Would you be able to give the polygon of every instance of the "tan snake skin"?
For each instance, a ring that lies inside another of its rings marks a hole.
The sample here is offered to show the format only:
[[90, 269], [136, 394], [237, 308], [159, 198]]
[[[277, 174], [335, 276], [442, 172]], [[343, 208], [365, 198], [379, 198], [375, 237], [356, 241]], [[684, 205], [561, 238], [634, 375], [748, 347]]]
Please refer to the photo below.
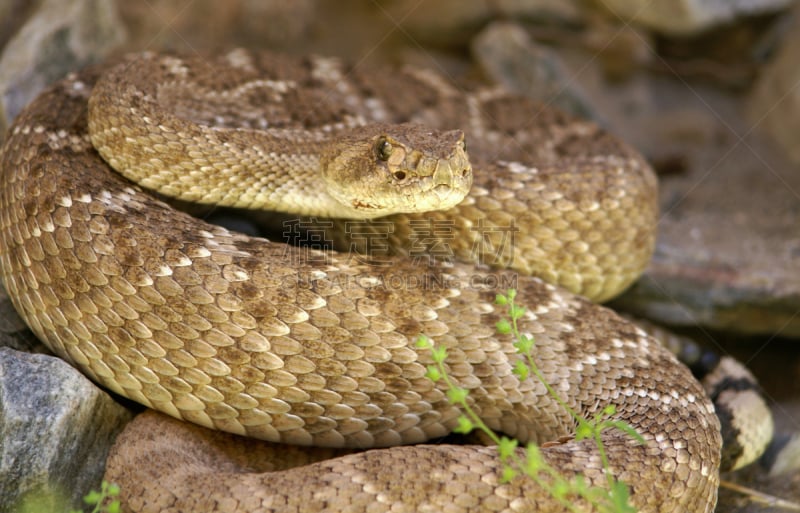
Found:
[[[519, 327], [536, 338], [535, 357], [545, 375], [569, 405], [587, 417], [609, 403], [646, 438], [645, 447], [614, 430], [603, 432], [614, 475], [632, 485], [632, 502], [643, 511], [712, 511], [716, 500], [721, 438], [713, 407], [691, 374], [644, 332], [607, 310], [535, 278], [452, 261], [421, 262], [397, 256], [373, 265], [351, 254], [323, 253], [239, 235], [176, 212], [113, 172], [91, 147], [87, 133], [87, 101], [99, 70], [90, 70], [54, 85], [18, 117], [2, 149], [0, 193], [1, 276], [14, 304], [36, 335], [103, 386], [158, 410], [201, 425], [275, 442], [330, 447], [368, 448], [417, 443], [450, 433], [460, 412], [448, 403], [443, 382], [434, 384], [424, 376], [431, 355], [412, 343], [421, 332], [449, 349], [448, 373], [469, 392], [473, 406], [490, 427], [522, 440], [549, 441], [569, 436], [575, 427], [567, 414], [533, 379], [520, 382], [512, 372], [517, 356], [509, 337], [497, 335], [493, 326], [503, 313], [494, 303], [495, 294], [513, 284], [528, 309]], [[215, 64], [233, 63], [230, 69], [191, 73], [193, 81], [252, 93], [252, 104], [280, 88], [276, 82], [291, 80], [288, 96], [306, 95], [290, 116], [267, 101], [267, 113], [288, 124], [308, 119], [323, 125], [343, 115], [344, 107], [383, 122], [430, 122], [464, 129], [475, 177], [471, 195], [453, 210], [453, 254], [473, 253], [475, 234], [464, 243], [458, 230], [478, 226], [481, 218], [495, 227], [519, 227], [512, 249], [485, 252], [483, 259], [532, 270], [601, 299], [614, 294], [640, 271], [652, 247], [655, 200], [654, 177], [638, 156], [596, 128], [499, 92], [461, 93], [430, 73], [347, 72], [328, 59], [293, 60], [234, 52]], [[280, 448], [273, 462], [263, 460], [270, 447], [163, 420], [140, 418], [133, 424], [149, 426], [122, 436], [106, 475], [121, 484], [125, 506], [132, 511], [562, 511], [564, 507], [527, 479], [498, 483], [500, 463], [494, 449], [443, 445], [400, 447], [363, 452], [271, 474], [301, 449]], [[592, 443], [567, 441], [543, 449], [546, 458], [563, 472], [581, 472], [598, 485], [605, 481]], [[170, 57], [162, 75], [143, 77], [149, 82], [170, 83]], [[535, 262], [544, 255], [555, 256], [555, 264]], [[257, 126], [262, 116], [244, 108]], [[264, 85], [245, 87], [257, 75]], [[167, 94], [167, 104], [181, 103]]]

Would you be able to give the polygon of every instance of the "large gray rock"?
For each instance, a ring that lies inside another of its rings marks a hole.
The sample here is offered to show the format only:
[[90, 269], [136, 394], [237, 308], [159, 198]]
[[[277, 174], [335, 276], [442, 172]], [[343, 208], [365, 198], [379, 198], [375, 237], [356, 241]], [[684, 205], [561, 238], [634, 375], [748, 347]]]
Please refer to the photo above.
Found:
[[0, 347], [4, 347], [30, 353], [39, 353], [52, 354], [35, 336], [27, 327], [24, 322], [17, 313], [2, 287], [0, 287]]
[[[738, 142], [723, 138], [690, 151], [684, 146], [691, 165], [685, 172], [663, 177], [660, 182], [661, 213], [656, 251], [644, 276], [614, 304], [627, 310], [675, 326], [703, 326], [735, 333], [777, 335], [783, 337], [800, 337], [800, 195], [800, 174], [769, 142], [752, 133]], [[747, 126], [731, 125], [737, 133], [745, 133]]]
[[749, 115], [754, 124], [767, 132], [779, 143], [794, 162], [800, 163], [800, 89], [797, 85], [800, 81], [800, 5], [794, 10], [791, 24], [786, 32], [786, 37], [770, 63], [764, 68], [758, 81], [753, 89], [749, 104]]
[[510, 90], [541, 102], [584, 117], [593, 118], [594, 113], [585, 98], [579, 83], [571, 79], [557, 51], [534, 42], [523, 28], [516, 24], [508, 22], [495, 22], [479, 33], [472, 43], [472, 53], [476, 61], [492, 81], [501, 85]]
[[24, 21], [30, 14], [38, 6], [39, 0], [0, 0], [0, 50], [2, 49], [18, 28], [22, 25]]
[[782, 9], [790, 5], [794, 0], [615, 0], [603, 0], [596, 3], [603, 6], [613, 15], [629, 22], [646, 27], [658, 32], [671, 35], [691, 35], [713, 26], [729, 22], [739, 17], [761, 14]]
[[[677, 326], [703, 326], [735, 333], [777, 335], [783, 337], [800, 337], [800, 225], [800, 174], [772, 143], [755, 133], [748, 133], [749, 126], [713, 94], [703, 93], [703, 104], [690, 116], [690, 102], [683, 102], [686, 111], [683, 116], [654, 115], [633, 126], [644, 133], [650, 129], [653, 143], [672, 152], [686, 163], [686, 169], [660, 177], [661, 214], [655, 255], [643, 278], [614, 304], [641, 315]], [[726, 120], [726, 125], [703, 122], [703, 110]], [[740, 140], [736, 134], [745, 134]]]
[[108, 449], [118, 433], [133, 415], [64, 361], [48, 355], [23, 353], [1, 346], [0, 351], [0, 477], [0, 511], [21, 511], [24, 506], [30, 511], [60, 511], [82, 506], [82, 497], [92, 489], [99, 489]]
[[124, 40], [125, 32], [117, 17], [114, 0], [43, 0], [38, 9], [16, 33], [3, 50], [0, 60], [0, 133], [3, 133], [18, 112], [34, 98], [44, 87], [68, 73], [93, 62], [101, 60]]
[[403, 27], [406, 36], [416, 40], [438, 44], [451, 45], [466, 41], [473, 36], [474, 32], [490, 20], [497, 19], [527, 20], [545, 22], [575, 22], [583, 16], [578, 2], [574, 0], [497, 0], [489, 2], [482, 0], [392, 0], [379, 10], [378, 15], [388, 16]]

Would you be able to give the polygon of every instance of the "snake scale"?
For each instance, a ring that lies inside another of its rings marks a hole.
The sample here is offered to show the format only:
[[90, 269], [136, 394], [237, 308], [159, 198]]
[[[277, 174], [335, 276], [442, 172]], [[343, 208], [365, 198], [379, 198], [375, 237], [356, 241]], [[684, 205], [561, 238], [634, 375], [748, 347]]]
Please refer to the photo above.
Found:
[[[501, 465], [494, 447], [415, 445], [451, 432], [461, 412], [447, 400], [446, 386], [424, 376], [432, 354], [413, 344], [420, 333], [448, 349], [447, 373], [468, 392], [471, 405], [490, 427], [525, 441], [550, 442], [542, 450], [547, 461], [566, 474], [581, 472], [595, 485], [606, 482], [594, 444], [573, 439], [574, 422], [535, 379], [519, 380], [512, 370], [519, 359], [510, 336], [498, 335], [493, 325], [504, 315], [494, 297], [512, 285], [526, 309], [519, 330], [536, 338], [535, 357], [545, 377], [572, 408], [589, 418], [608, 403], [647, 440], [641, 446], [616, 429], [602, 432], [613, 474], [632, 487], [632, 502], [642, 511], [712, 511], [716, 502], [722, 436], [713, 405], [691, 373], [641, 329], [561, 287], [601, 300], [616, 294], [638, 276], [652, 251], [656, 213], [656, 179], [640, 156], [595, 126], [495, 89], [460, 90], [430, 71], [348, 68], [328, 57], [294, 58], [238, 50], [213, 59], [145, 54], [71, 75], [45, 92], [16, 119], [2, 150], [0, 193], [0, 264], [4, 284], [23, 319], [50, 348], [106, 388], [179, 419], [218, 430], [211, 431], [153, 414], [140, 415], [120, 438], [109, 460], [107, 477], [121, 484], [124, 507], [131, 511], [372, 511], [562, 511], [564, 507], [527, 478], [499, 482]], [[322, 184], [361, 183], [370, 193], [344, 202], [345, 214], [367, 218], [390, 211], [391, 238], [416, 243], [413, 226], [445, 226], [448, 257], [421, 262], [412, 251], [371, 261], [364, 255], [320, 251], [238, 234], [181, 213], [113, 171], [93, 147], [87, 129], [92, 125], [94, 143], [108, 161], [151, 188], [184, 198], [243, 206], [266, 198], [296, 213], [324, 216], [338, 213]], [[452, 208], [427, 214], [401, 212], [436, 200]], [[216, 183], [208, 193], [194, 187], [200, 179]], [[264, 165], [254, 173], [242, 169], [245, 161]], [[402, 201], [379, 199], [401, 189]]]

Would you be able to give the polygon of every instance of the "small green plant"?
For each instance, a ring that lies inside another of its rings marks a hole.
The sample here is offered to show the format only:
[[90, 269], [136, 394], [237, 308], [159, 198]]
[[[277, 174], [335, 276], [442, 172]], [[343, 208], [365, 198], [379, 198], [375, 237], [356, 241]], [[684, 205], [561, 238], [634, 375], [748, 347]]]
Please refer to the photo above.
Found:
[[[79, 509], [68, 509], [70, 500], [68, 495], [61, 486], [52, 483], [48, 486], [31, 490], [20, 498], [18, 502], [11, 507], [11, 511], [17, 511], [21, 513], [49, 513], [56, 512], [85, 513]], [[100, 491], [92, 491], [82, 498], [86, 504], [93, 507], [89, 513], [119, 513], [121, 509], [120, 500], [116, 499], [120, 491], [118, 486], [103, 481]]]
[[[101, 485], [100, 491], [93, 490], [83, 497], [84, 502], [89, 506], [93, 507], [90, 513], [119, 513], [121, 509], [120, 499], [116, 498], [121, 491], [117, 485], [103, 481]], [[80, 510], [71, 510], [70, 513], [84, 513]]]
[[519, 441], [498, 435], [487, 426], [468, 404], [468, 390], [456, 385], [447, 373], [444, 363], [447, 357], [446, 348], [434, 345], [430, 339], [423, 335], [418, 338], [417, 346], [423, 349], [430, 349], [434, 363], [428, 367], [427, 376], [435, 382], [443, 380], [447, 386], [448, 400], [462, 409], [455, 432], [465, 434], [477, 429], [483, 432], [497, 445], [500, 458], [503, 463], [502, 481], [509, 481], [521, 473], [532, 479], [570, 511], [580, 511], [573, 499], [581, 498], [598, 511], [612, 513], [632, 513], [636, 511], [629, 501], [629, 489], [624, 483], [616, 480], [611, 474], [609, 461], [600, 436], [605, 429], [614, 428], [621, 430], [642, 444], [645, 440], [627, 423], [609, 418], [615, 413], [614, 405], [609, 405], [591, 419], [585, 419], [566, 404], [544, 378], [533, 357], [534, 339], [519, 332], [518, 321], [525, 312], [524, 307], [515, 304], [516, 291], [510, 288], [505, 295], [497, 294], [496, 304], [507, 307], [508, 318], [501, 319], [495, 326], [500, 334], [510, 334], [515, 338], [514, 346], [525, 359], [517, 361], [514, 372], [522, 381], [533, 375], [544, 385], [547, 391], [573, 418], [577, 426], [575, 436], [577, 440], [594, 439], [608, 482], [608, 488], [589, 486], [583, 476], [577, 475], [568, 480], [545, 461], [538, 446], [532, 442], [527, 445], [522, 459], [517, 449]]

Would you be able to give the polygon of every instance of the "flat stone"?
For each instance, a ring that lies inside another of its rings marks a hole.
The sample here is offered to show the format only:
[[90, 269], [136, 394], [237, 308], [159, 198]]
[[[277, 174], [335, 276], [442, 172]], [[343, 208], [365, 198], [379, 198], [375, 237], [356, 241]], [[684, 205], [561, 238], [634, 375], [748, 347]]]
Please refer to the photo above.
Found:
[[117, 16], [114, 0], [43, 0], [38, 8], [7, 44], [0, 58], [0, 133], [4, 133], [12, 120], [43, 88], [61, 77], [90, 63], [100, 61], [125, 39], [125, 31]]
[[800, 80], [800, 7], [794, 9], [791, 23], [786, 31], [786, 36], [771, 62], [764, 67], [759, 79], [754, 88], [748, 105], [749, 117], [755, 125], [766, 132], [778, 142], [794, 162], [800, 163], [800, 90], [797, 86]]
[[0, 347], [3, 347], [25, 352], [32, 353], [52, 354], [48, 348], [36, 338], [34, 334], [28, 329], [24, 322], [17, 313], [2, 287], [0, 287]]
[[767, 452], [767, 459], [771, 464], [769, 471], [771, 475], [776, 475], [792, 473], [800, 473], [800, 432], [795, 432], [783, 438], [778, 439], [771, 448], [773, 452]]
[[237, 46], [293, 49], [307, 31], [316, 14], [317, 0], [227, 0], [223, 2], [216, 0], [193, 0], [189, 9], [185, 1], [165, 0], [149, 0], [145, 2], [136, 2], [117, 0], [118, 9], [130, 36], [126, 49], [133, 51], [145, 48], [170, 48], [204, 52], [225, 47]]
[[0, 2], [0, 49], [2, 49], [11, 38], [19, 27], [23, 25], [24, 21], [30, 14], [38, 6], [39, 0], [4, 0]]
[[[800, 338], [800, 223], [800, 175], [775, 146], [754, 133], [738, 141], [727, 137], [711, 140], [701, 147], [683, 146], [689, 166], [685, 173], [662, 176], [660, 182], [661, 215], [656, 250], [650, 265], [641, 279], [613, 304], [642, 316], [675, 326], [702, 326], [742, 334], [766, 334]], [[729, 125], [737, 133], [745, 133], [746, 127]]]
[[476, 31], [492, 19], [508, 19], [547, 22], [575, 22], [581, 18], [582, 12], [578, 2], [571, 0], [500, 0], [488, 2], [483, 0], [395, 0], [387, 3], [386, 13], [399, 22], [410, 37], [416, 40], [438, 44], [450, 45], [468, 41]]
[[510, 90], [536, 100], [583, 117], [594, 118], [595, 113], [586, 99], [579, 83], [571, 79], [557, 51], [533, 41], [523, 27], [510, 22], [496, 22], [491, 24], [477, 35], [472, 44], [472, 53], [476, 61], [490, 80], [501, 85]]
[[64, 361], [48, 355], [25, 353], [2, 347], [0, 352], [0, 474], [3, 478], [0, 482], [1, 510], [19, 511], [22, 504], [33, 504], [41, 511], [66, 511], [68, 507], [82, 507], [82, 497], [93, 489], [99, 489], [109, 448], [118, 433], [132, 417], [131, 413]]
[[605, 0], [597, 3], [603, 6], [613, 15], [629, 22], [646, 27], [654, 31], [668, 35], [683, 36], [698, 33], [710, 27], [730, 22], [737, 18], [777, 11], [790, 6], [793, 0], [652, 0], [645, 2], [638, 0]]

